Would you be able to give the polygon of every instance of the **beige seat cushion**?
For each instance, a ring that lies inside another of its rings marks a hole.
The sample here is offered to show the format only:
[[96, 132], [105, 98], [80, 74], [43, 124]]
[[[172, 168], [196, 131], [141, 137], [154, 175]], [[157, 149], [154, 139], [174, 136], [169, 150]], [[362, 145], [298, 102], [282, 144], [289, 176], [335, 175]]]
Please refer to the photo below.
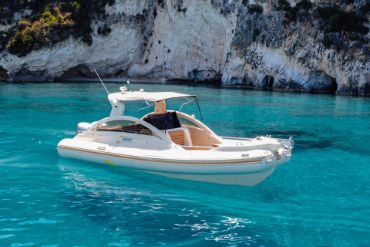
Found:
[[181, 146], [185, 145], [185, 134], [183, 130], [177, 130], [169, 132], [169, 134], [171, 138], [172, 141], [178, 145], [182, 145]]
[[189, 130], [185, 127], [181, 127], [179, 128], [167, 130], [167, 132], [170, 137], [172, 141], [178, 145], [185, 146], [192, 146], [192, 142]]

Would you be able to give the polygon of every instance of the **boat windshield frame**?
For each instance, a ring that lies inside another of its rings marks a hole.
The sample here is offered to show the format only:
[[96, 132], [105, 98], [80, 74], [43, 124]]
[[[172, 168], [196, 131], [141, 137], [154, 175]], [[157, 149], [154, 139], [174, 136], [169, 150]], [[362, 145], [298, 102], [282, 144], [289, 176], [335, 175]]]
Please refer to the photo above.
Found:
[[[202, 121], [203, 119], [203, 115], [196, 95], [192, 95], [173, 92], [156, 92], [134, 91], [121, 91], [123, 92], [112, 93], [108, 95], [108, 98], [111, 103], [113, 107], [117, 107], [117, 103], [123, 104], [121, 105], [124, 106], [125, 102], [136, 101], [142, 101], [146, 102], [147, 106], [138, 110], [141, 110], [151, 106], [148, 102], [156, 102], [163, 101], [167, 102], [167, 100], [178, 99], [187, 99], [188, 101], [183, 103], [180, 107], [179, 112], [183, 106], [191, 103], [195, 101]], [[124, 107], [122, 107], [122, 115], [124, 112]]]
[[196, 95], [192, 95], [173, 92], [155, 92], [135, 91], [125, 91], [121, 92], [113, 93], [109, 94], [109, 98], [113, 98], [117, 101], [121, 102], [132, 101], [141, 101], [139, 100], [155, 102], [172, 99], [189, 98], [195, 98], [196, 100], [197, 96]]

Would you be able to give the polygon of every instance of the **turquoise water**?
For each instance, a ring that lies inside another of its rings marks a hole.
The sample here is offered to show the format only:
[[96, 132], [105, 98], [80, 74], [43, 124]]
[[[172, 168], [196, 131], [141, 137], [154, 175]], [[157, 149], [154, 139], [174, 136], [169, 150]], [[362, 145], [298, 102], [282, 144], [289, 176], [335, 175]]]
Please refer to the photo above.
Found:
[[[137, 88], [144, 87], [148, 91], [172, 90], [199, 95], [205, 123], [222, 136], [253, 136], [263, 134], [271, 134], [278, 137], [294, 136], [296, 145], [292, 160], [277, 169], [271, 177], [254, 187], [224, 186], [178, 180], [59, 158], [56, 151], [56, 145], [61, 138], [74, 136], [77, 122], [98, 120], [109, 114], [110, 108], [103, 90], [99, 84], [0, 84], [0, 246], [160, 246], [164, 245], [177, 246], [370, 246], [370, 99], [321, 95], [291, 94], [181, 86], [177, 85], [132, 85]], [[195, 108], [188, 106], [184, 110], [196, 113]], [[110, 84], [109, 88], [117, 88], [117, 84]]]

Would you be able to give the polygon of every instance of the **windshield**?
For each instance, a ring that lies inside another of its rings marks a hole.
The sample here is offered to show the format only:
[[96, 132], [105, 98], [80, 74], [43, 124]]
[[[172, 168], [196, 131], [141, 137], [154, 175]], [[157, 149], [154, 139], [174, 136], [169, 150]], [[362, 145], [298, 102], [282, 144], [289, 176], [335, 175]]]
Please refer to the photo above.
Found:
[[[166, 100], [167, 111], [171, 110], [180, 111], [186, 113], [190, 115], [194, 115], [200, 118], [202, 117], [201, 114], [200, 109], [198, 109], [197, 103], [195, 98], [189, 98], [184, 98], [172, 99]], [[124, 101], [125, 107], [125, 115], [133, 116], [137, 117], [141, 117], [150, 113], [154, 111], [155, 102], [147, 101]]]

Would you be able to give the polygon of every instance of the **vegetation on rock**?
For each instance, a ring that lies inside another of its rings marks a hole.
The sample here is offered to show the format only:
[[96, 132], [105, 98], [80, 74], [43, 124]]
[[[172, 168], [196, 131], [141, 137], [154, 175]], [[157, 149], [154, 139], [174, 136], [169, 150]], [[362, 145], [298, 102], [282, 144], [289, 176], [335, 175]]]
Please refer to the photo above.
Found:
[[358, 15], [353, 11], [344, 11], [337, 7], [317, 7], [317, 13], [320, 18], [324, 23], [324, 32], [356, 32], [364, 34], [368, 33], [368, 29], [363, 24], [366, 20], [362, 15]]
[[33, 50], [36, 50], [48, 44], [55, 43], [67, 38], [71, 29], [75, 23], [72, 19], [72, 14], [67, 12], [67, 13], [62, 12], [59, 7], [56, 7], [52, 9], [47, 9], [43, 12], [39, 18], [34, 21], [24, 20], [19, 21], [18, 26], [18, 31], [10, 39], [7, 45], [9, 52], [21, 56], [23, 56]]
[[367, 21], [366, 16], [370, 9], [370, 3], [365, 4], [356, 11], [354, 7], [345, 8], [336, 4], [318, 4], [314, 6], [309, 0], [303, 0], [298, 2], [293, 8], [287, 0], [278, 0], [276, 6], [276, 10], [284, 12], [284, 18], [283, 22], [285, 26], [292, 25], [292, 22], [300, 22], [303, 20], [318, 21], [318, 28], [323, 34], [323, 44], [328, 48], [342, 49], [348, 45], [348, 41], [361, 41], [362, 45], [368, 43], [366, 35], [370, 30], [364, 25]]
[[322, 28], [324, 32], [324, 37], [323, 44], [328, 48], [333, 47], [337, 49], [343, 48], [344, 44], [346, 40], [355, 41], [362, 41], [362, 43], [366, 43], [366, 34], [368, 33], [369, 29], [363, 25], [365, 21], [366, 23], [365, 13], [361, 12], [362, 11], [356, 13], [354, 10], [346, 11], [342, 10], [336, 6], [334, 7], [319, 7], [316, 9], [316, 13], [320, 20]]
[[312, 3], [308, 0], [303, 0], [297, 3], [295, 7], [291, 7], [290, 3], [286, 0], [279, 0], [277, 4], [277, 10], [280, 10], [285, 12], [286, 23], [288, 23], [290, 21], [296, 21], [299, 14], [304, 14], [308, 12], [312, 6]]
[[97, 31], [98, 33], [99, 34], [103, 36], [106, 36], [107, 35], [112, 31], [110, 27], [106, 24], [102, 25], [104, 26], [99, 27]]
[[[90, 45], [92, 41], [91, 33], [92, 33], [91, 23], [94, 18], [99, 18], [104, 17], [106, 4], [112, 5], [115, 0], [63, 0], [59, 1], [31, 0], [27, 1], [21, 0], [7, 1], [1, 0], [0, 4], [1, 24], [11, 24], [14, 17], [14, 13], [25, 12], [30, 13], [25, 15], [23, 19], [18, 22], [14, 30], [5, 34], [6, 46], [10, 53], [20, 56], [24, 56], [30, 52], [61, 41], [71, 36], [78, 38]], [[106, 36], [110, 31], [109, 26], [103, 26], [99, 33]]]
[[248, 12], [252, 14], [255, 13], [260, 14], [264, 11], [263, 10], [262, 6], [261, 6], [257, 4], [253, 4], [248, 8]]

